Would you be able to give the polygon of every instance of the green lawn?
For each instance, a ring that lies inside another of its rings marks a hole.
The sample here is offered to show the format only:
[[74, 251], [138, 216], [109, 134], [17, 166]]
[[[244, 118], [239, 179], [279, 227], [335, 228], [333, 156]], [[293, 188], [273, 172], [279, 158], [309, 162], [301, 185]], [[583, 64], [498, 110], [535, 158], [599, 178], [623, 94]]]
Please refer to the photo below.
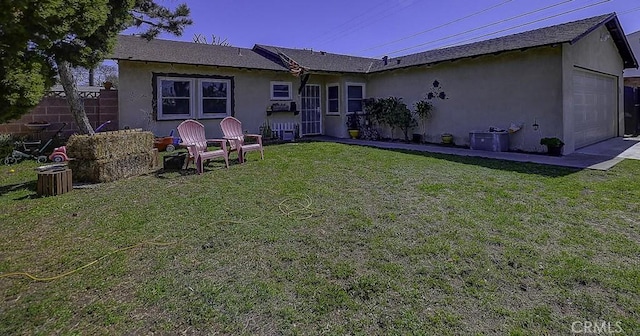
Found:
[[[227, 171], [215, 162], [204, 175], [171, 173], [151, 174], [46, 198], [35, 198], [35, 162], [25, 162], [13, 167], [0, 166], [0, 273], [27, 272], [37, 277], [51, 277], [71, 271], [106, 255], [103, 259], [68, 276], [49, 281], [34, 281], [22, 276], [0, 277], [0, 334], [181, 334], [413, 334], [436, 335], [484, 334], [541, 335], [570, 335], [573, 321], [609, 322], [614, 332], [618, 324], [626, 335], [640, 333], [640, 161], [626, 160], [608, 172], [572, 170], [539, 165], [375, 149], [328, 143], [302, 143], [267, 146], [263, 162], [253, 152], [245, 165], [234, 164]], [[145, 242], [131, 249], [111, 252]]]

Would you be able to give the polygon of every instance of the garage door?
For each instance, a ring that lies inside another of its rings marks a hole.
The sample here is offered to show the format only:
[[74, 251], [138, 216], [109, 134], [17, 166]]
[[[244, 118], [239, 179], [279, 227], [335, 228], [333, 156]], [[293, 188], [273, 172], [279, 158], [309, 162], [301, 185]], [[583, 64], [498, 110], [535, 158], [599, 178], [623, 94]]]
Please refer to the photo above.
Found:
[[573, 107], [575, 139], [575, 147], [578, 148], [600, 141], [617, 136], [617, 118], [618, 112], [617, 89], [616, 78], [599, 74], [584, 71], [574, 70], [573, 77]]

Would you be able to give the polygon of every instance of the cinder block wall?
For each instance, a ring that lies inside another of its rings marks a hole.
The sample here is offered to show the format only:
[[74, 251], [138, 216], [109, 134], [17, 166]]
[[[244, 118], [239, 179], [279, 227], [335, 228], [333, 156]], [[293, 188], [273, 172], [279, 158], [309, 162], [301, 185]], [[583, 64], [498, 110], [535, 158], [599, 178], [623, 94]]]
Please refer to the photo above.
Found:
[[[0, 133], [9, 133], [18, 136], [30, 136], [35, 135], [33, 130], [31, 130], [25, 126], [26, 123], [37, 122], [47, 122], [51, 124], [48, 128], [37, 135], [43, 139], [47, 139], [51, 136], [66, 122], [67, 124], [63, 131], [62, 137], [66, 138], [71, 135], [78, 132], [78, 128], [67, 104], [66, 98], [56, 97], [45, 97], [32, 111], [24, 115], [19, 119], [11, 121], [7, 123], [0, 124]], [[116, 130], [119, 128], [118, 121], [118, 90], [106, 90], [102, 89], [98, 98], [83, 98], [86, 112], [90, 122], [94, 129], [106, 121], [111, 120], [111, 122], [104, 130]]]
[[625, 78], [624, 79], [624, 84], [625, 86], [634, 87], [640, 87], [640, 77], [627, 77]]

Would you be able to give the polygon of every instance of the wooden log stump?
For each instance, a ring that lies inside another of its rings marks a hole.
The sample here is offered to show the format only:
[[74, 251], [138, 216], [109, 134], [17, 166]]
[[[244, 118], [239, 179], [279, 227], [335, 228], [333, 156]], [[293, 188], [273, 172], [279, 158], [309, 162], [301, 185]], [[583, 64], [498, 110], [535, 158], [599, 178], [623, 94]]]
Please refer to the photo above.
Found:
[[68, 169], [53, 170], [38, 172], [37, 187], [37, 194], [40, 196], [53, 196], [62, 194], [72, 190], [72, 170]]

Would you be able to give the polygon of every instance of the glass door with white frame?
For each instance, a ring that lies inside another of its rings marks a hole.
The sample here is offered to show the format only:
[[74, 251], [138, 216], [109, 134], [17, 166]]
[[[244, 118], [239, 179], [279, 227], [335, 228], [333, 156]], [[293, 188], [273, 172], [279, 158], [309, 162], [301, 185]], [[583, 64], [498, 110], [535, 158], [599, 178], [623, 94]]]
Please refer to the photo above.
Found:
[[321, 94], [320, 85], [308, 84], [303, 89], [301, 97], [301, 136], [308, 135], [317, 135], [322, 134], [322, 123], [321, 100]]

